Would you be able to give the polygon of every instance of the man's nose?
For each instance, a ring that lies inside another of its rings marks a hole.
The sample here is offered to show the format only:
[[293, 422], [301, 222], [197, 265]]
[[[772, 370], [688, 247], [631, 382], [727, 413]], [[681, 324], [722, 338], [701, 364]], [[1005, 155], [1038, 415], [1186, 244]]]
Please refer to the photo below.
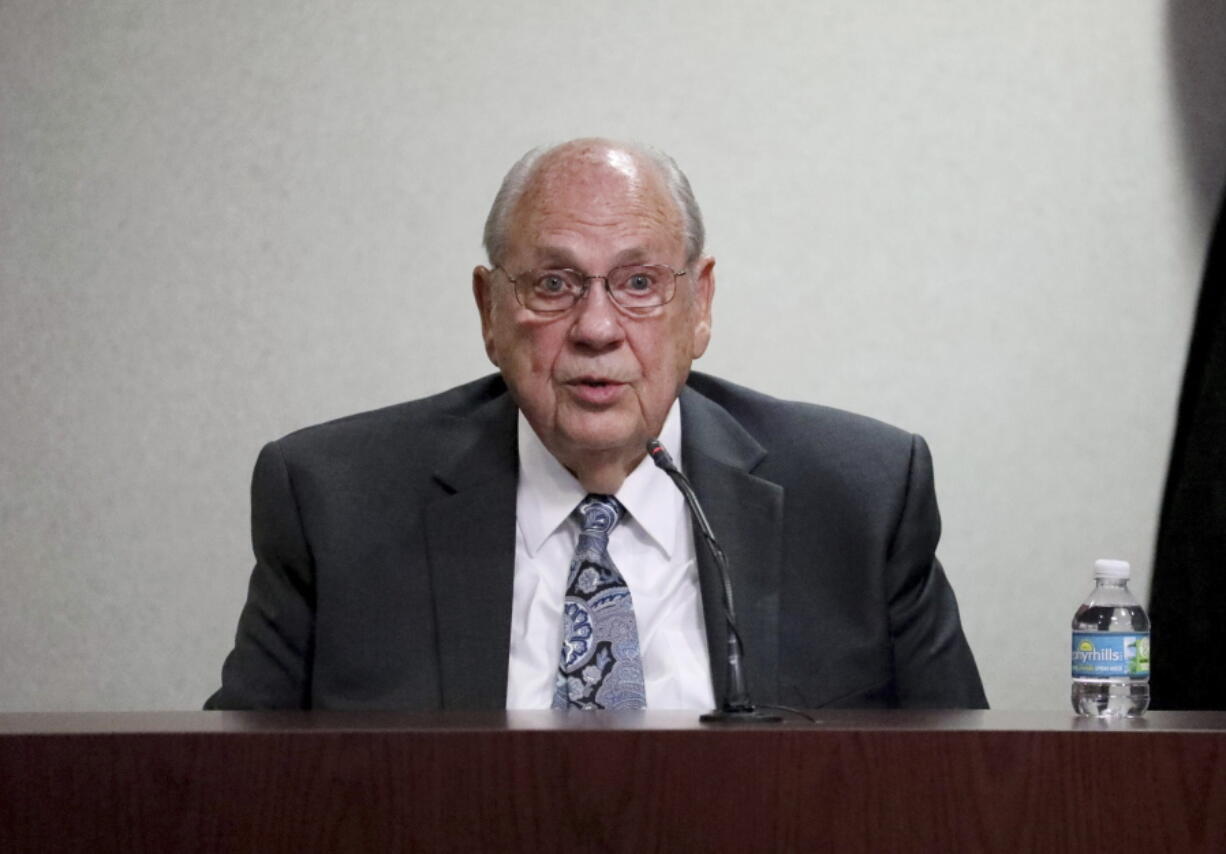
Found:
[[586, 292], [575, 306], [575, 313], [570, 331], [570, 338], [574, 343], [595, 349], [606, 349], [619, 343], [624, 337], [623, 316], [609, 294], [605, 279], [598, 277], [592, 277]]

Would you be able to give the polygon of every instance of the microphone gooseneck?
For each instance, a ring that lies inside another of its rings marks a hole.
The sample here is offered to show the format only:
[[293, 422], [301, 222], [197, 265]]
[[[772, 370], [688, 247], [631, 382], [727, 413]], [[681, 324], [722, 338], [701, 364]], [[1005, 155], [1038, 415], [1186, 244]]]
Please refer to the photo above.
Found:
[[743, 657], [743, 645], [736, 623], [733, 593], [727, 566], [727, 557], [715, 537], [709, 522], [688, 479], [675, 464], [667, 450], [656, 438], [647, 442], [647, 450], [655, 465], [667, 474], [681, 493], [717, 568], [722, 588], [722, 604], [727, 630], [727, 678], [721, 707], [700, 717], [703, 722], [733, 723], [752, 722], [779, 722], [781, 718], [757, 712], [750, 697]]

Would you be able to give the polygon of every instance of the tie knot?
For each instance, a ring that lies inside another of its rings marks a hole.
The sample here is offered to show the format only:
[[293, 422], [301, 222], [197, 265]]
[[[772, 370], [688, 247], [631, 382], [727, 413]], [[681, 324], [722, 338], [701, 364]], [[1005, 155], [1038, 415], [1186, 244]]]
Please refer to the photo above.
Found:
[[581, 523], [582, 533], [599, 535], [607, 537], [616, 525], [625, 510], [614, 496], [590, 494], [578, 505], [578, 511], [581, 517]]

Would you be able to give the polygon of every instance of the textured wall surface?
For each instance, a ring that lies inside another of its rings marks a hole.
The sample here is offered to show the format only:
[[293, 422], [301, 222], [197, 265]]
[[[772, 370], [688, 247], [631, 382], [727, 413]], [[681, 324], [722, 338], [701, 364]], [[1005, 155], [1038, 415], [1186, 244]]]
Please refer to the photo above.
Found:
[[781, 2], [776, 4], [471, 2], [76, 3], [9, 0], [0, 5], [0, 688], [0, 710], [194, 709], [215, 686], [250, 572], [246, 498], [251, 466], [262, 442], [309, 423], [437, 391], [487, 371], [468, 285], [484, 215], [503, 171], [528, 146], [588, 133], [643, 139], [677, 156], [704, 206], [719, 278], [713, 347], [698, 367], [776, 394], [862, 411], [925, 434], [933, 449], [946, 528], [942, 551], [994, 706], [1061, 709], [1067, 702], [1067, 624], [1099, 555], [1132, 559], [1145, 590], [1180, 378], [1208, 229], [1206, 209], [1222, 178], [1220, 26], [1211, 4], [1043, 0], [994, 3]]

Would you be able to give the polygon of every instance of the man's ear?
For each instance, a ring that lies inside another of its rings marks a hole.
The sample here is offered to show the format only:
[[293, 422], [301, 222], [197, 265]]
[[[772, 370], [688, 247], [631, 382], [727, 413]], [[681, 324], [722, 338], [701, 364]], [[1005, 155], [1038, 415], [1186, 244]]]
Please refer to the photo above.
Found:
[[493, 331], [494, 294], [493, 287], [493, 271], [483, 266], [478, 266], [473, 270], [472, 279], [473, 294], [479, 311], [484, 344], [487, 356], [493, 365], [498, 366], [498, 361]]
[[710, 341], [712, 316], [712, 303], [715, 290], [714, 257], [707, 256], [700, 259], [693, 267], [693, 302], [691, 308], [693, 312], [693, 336], [691, 350], [691, 358], [696, 359], [703, 355]]

